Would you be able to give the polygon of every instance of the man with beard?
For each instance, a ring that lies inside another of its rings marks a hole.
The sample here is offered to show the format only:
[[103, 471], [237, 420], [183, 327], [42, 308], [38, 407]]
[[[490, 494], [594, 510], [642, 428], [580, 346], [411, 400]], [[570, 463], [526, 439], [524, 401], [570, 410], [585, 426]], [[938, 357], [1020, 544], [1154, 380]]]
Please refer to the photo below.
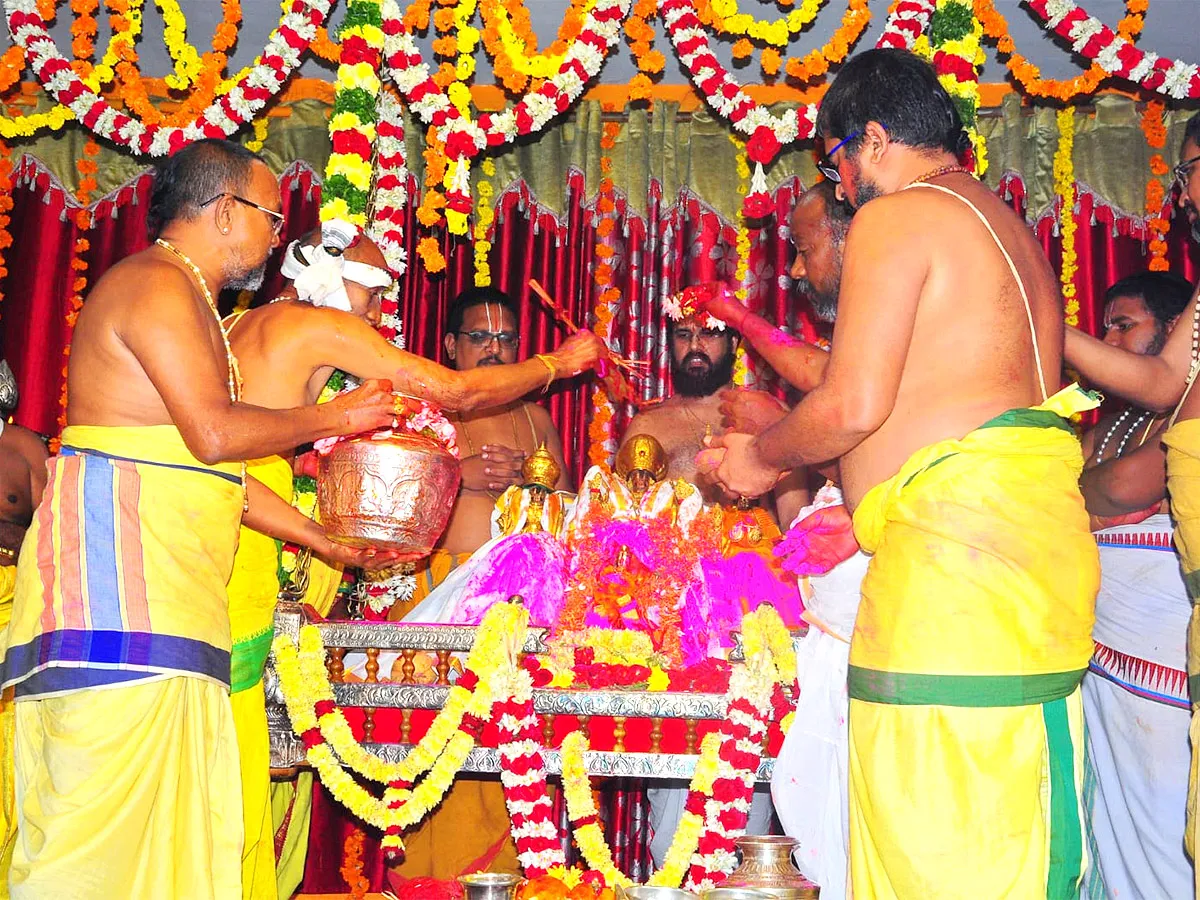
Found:
[[729, 434], [712, 442], [718, 477], [730, 490], [751, 494], [769, 489], [789, 468], [839, 459], [843, 488], [862, 550], [872, 554], [851, 641], [849, 665], [850, 868], [852, 893], [864, 897], [1072, 897], [1085, 868], [1076, 765], [1082, 745], [1080, 682], [1092, 653], [1091, 629], [1099, 566], [1077, 480], [1084, 461], [1068, 417], [1097, 403], [1075, 386], [1049, 396], [1061, 370], [1062, 312], [1056, 277], [1023, 220], [956, 163], [966, 141], [954, 102], [928, 64], [906, 50], [876, 49], [852, 57], [826, 93], [817, 116], [829, 173], [856, 211], [847, 239], [836, 326], [825, 378], [786, 418], [757, 436]]
[[[850, 639], [868, 558], [859, 551], [839, 488], [835, 463], [826, 468], [832, 479], [799, 515], [776, 552], [784, 559], [783, 566], [799, 575], [808, 632], [797, 645], [797, 674], [801, 687], [794, 723], [779, 752], [772, 780], [772, 797], [784, 831], [799, 842], [795, 858], [804, 875], [820, 885], [822, 897], [843, 900], [847, 897], [848, 824], [847, 817], [847, 671]], [[826, 179], [801, 195], [792, 211], [789, 224], [795, 256], [790, 272], [794, 285], [809, 297], [815, 316], [824, 323], [835, 322], [845, 241], [853, 212], [835, 196], [835, 182]], [[822, 378], [829, 353], [796, 340], [746, 309], [727, 295], [707, 305], [708, 312], [736, 325], [751, 346], [805, 393], [815, 388]], [[787, 412], [769, 396], [757, 391], [726, 391], [722, 396], [723, 425], [734, 431], [756, 435], [782, 418]]]
[[15, 753], [18, 835], [9, 881], [12, 897], [142, 898], [239, 896], [242, 836], [237, 750], [230, 705], [230, 629], [226, 588], [242, 522], [288, 540], [303, 540], [314, 524], [244, 473], [244, 460], [281, 452], [320, 438], [366, 431], [392, 422], [394, 402], [387, 383], [371, 383], [325, 406], [272, 411], [240, 402], [240, 377], [213, 299], [226, 285], [252, 284], [276, 244], [283, 217], [278, 182], [260, 158], [232, 142], [204, 139], [176, 153], [156, 175], [147, 224], [156, 243], [110, 267], [91, 292], [75, 326], [68, 372], [67, 428], [20, 555], [4, 670], [4, 687], [15, 686]]
[[[1160, 441], [1167, 449], [1167, 489], [1176, 526], [1174, 539], [1192, 606], [1188, 629], [1187, 666], [1192, 713], [1189, 735], [1192, 748], [1185, 845], [1194, 862], [1200, 821], [1196, 813], [1196, 788], [1200, 764], [1200, 618], [1197, 612], [1200, 594], [1200, 393], [1193, 388], [1200, 369], [1200, 308], [1195, 294], [1181, 317], [1183, 325], [1174, 329], [1157, 356], [1143, 356], [1110, 346], [1073, 329], [1067, 330], [1066, 360], [1094, 383], [1147, 409], [1162, 411], [1178, 404]], [[1174, 170], [1180, 189], [1178, 204], [1188, 215], [1194, 239], [1200, 240], [1200, 115], [1193, 115], [1186, 126], [1179, 165]], [[1150, 487], [1142, 497], [1128, 496], [1116, 507], [1121, 512], [1154, 502], [1161, 465], [1157, 443], [1150, 443], [1111, 465], [1114, 473], [1120, 471], [1122, 484]], [[1200, 867], [1196, 867], [1196, 887], [1200, 890]]]

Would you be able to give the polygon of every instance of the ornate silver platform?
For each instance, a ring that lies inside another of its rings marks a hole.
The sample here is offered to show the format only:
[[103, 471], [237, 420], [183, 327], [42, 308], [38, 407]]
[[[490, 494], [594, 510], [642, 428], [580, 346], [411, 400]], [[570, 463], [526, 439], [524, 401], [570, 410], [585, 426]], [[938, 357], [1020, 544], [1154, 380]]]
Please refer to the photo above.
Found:
[[[374, 712], [381, 709], [399, 709], [405, 724], [412, 710], [440, 710], [450, 689], [447, 677], [451, 654], [468, 652], [476, 636], [474, 627], [355, 621], [317, 622], [329, 656], [329, 670], [335, 696], [340, 706], [365, 709], [369, 724], [366, 747], [387, 761], [398, 761], [408, 753], [412, 744], [371, 742]], [[580, 690], [534, 689], [534, 710], [550, 724], [558, 716], [576, 717], [583, 728], [592, 717], [611, 718], [615, 723], [615, 750], [589, 752], [585, 760], [589, 773], [598, 776], [685, 780], [691, 777], [697, 761], [697, 724], [702, 721], [722, 721], [725, 716], [724, 695], [636, 690]], [[270, 734], [271, 764], [274, 769], [290, 769], [304, 765], [303, 745], [290, 726], [272, 659], [268, 661], [264, 678]], [[378, 654], [399, 651], [406, 662], [401, 672], [412, 675], [411, 659], [418, 652], [436, 655], [439, 685], [378, 680]], [[623, 749], [624, 725], [628, 718], [652, 719], [651, 752], [628, 752]], [[683, 720], [686, 724], [686, 749], [684, 753], [657, 752], [663, 720]], [[309, 619], [298, 604], [280, 602], [276, 614], [276, 632], [298, 638], [300, 628]], [[476, 746], [463, 768], [469, 772], [499, 772], [500, 762], [497, 749]], [[347, 652], [366, 652], [368, 681], [342, 682], [342, 662]], [[545, 630], [529, 628], [524, 653], [548, 653]], [[548, 774], [560, 774], [560, 759], [557, 749], [545, 750]], [[774, 760], [764, 757], [758, 771], [759, 781], [770, 781]]]

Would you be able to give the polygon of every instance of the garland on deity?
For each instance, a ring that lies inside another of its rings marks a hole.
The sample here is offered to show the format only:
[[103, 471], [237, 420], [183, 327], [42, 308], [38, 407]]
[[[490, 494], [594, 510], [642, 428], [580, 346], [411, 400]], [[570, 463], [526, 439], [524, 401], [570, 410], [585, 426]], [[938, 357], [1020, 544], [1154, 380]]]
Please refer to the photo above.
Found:
[[[601, 179], [595, 209], [596, 225], [595, 261], [593, 265], [593, 279], [596, 295], [594, 314], [594, 331], [606, 345], [611, 346], [616, 312], [619, 307], [621, 291], [614, 283], [614, 270], [610, 261], [614, 253], [616, 222], [615, 186], [612, 177], [613, 160], [612, 154], [620, 128], [619, 122], [604, 122], [600, 143], [601, 151], [600, 163]], [[611, 465], [617, 449], [617, 443], [614, 426], [616, 407], [602, 380], [598, 379], [593, 390], [593, 415], [588, 427], [589, 444], [588, 458], [591, 465]]]
[[329, 124], [332, 149], [326, 166], [320, 213], [321, 222], [339, 218], [365, 228], [372, 177], [372, 154], [376, 136], [377, 106], [381, 87], [378, 74], [384, 40], [380, 0], [351, 0], [339, 30], [341, 53], [337, 74], [334, 101]]
[[1064, 320], [1068, 326], [1077, 326], [1079, 307], [1075, 278], [1078, 266], [1075, 245], [1077, 226], [1074, 211], [1076, 195], [1073, 156], [1075, 107], [1068, 106], [1056, 112], [1059, 139], [1053, 162], [1053, 177], [1060, 208], [1059, 214], [1062, 248], [1060, 279], [1064, 301]]
[[975, 15], [971, 0], [937, 0], [936, 7], [931, 18], [928, 36], [918, 39], [913, 50], [931, 61], [940, 82], [954, 102], [965, 130], [970, 139], [974, 157], [972, 168], [977, 177], [983, 176], [987, 167], [986, 142], [978, 130], [978, 110], [980, 102], [978, 72], [985, 59], [980, 44], [983, 28]]
[[1146, 104], [1141, 120], [1141, 125], [1151, 152], [1149, 167], [1151, 172], [1146, 184], [1145, 201], [1150, 258], [1148, 266], [1151, 271], [1168, 271], [1166, 236], [1170, 229], [1170, 224], [1164, 213], [1166, 198], [1166, 189], [1161, 179], [1170, 173], [1170, 168], [1161, 152], [1166, 143], [1165, 104], [1157, 99]]

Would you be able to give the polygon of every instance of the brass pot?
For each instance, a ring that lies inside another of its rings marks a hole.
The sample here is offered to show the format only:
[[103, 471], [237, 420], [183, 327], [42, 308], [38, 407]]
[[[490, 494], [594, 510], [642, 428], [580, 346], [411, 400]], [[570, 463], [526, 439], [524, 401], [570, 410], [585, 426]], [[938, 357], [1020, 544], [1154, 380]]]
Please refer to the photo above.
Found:
[[330, 539], [351, 546], [403, 551], [400, 561], [412, 561], [428, 556], [448, 523], [462, 477], [459, 462], [437, 440], [406, 433], [382, 439], [357, 439], [340, 442], [319, 459], [318, 502], [322, 522]]
[[782, 836], [759, 836], [747, 835], [735, 840], [741, 855], [741, 864], [721, 886], [730, 888], [741, 887], [754, 889], [779, 900], [808, 900], [819, 896], [819, 888], [807, 880], [794, 865], [791, 857], [797, 843], [794, 839]]
[[465, 900], [512, 900], [521, 881], [516, 875], [496, 873], [478, 873], [458, 877], [458, 881], [464, 886]]

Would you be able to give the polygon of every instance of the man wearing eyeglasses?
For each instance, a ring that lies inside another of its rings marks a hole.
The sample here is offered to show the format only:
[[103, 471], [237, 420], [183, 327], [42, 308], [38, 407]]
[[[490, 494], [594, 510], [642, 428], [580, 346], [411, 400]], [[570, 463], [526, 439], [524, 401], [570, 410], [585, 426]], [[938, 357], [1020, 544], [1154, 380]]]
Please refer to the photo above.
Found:
[[252, 283], [276, 243], [281, 201], [277, 180], [260, 158], [232, 142], [205, 139], [176, 152], [156, 175], [148, 221], [154, 244], [112, 266], [91, 290], [75, 326], [67, 377], [69, 393], [61, 453], [50, 464], [46, 489], [22, 547], [4, 668], [4, 686], [15, 688], [15, 760], [17, 792], [18, 838], [8, 882], [13, 897], [145, 898], [240, 895], [242, 834], [238, 763], [229, 696], [231, 647], [227, 589], [241, 522], [302, 541], [321, 530], [244, 472], [244, 462], [317, 439], [372, 429], [392, 421], [391, 385], [374, 382], [324, 407], [266, 409], [243, 402], [239, 375], [214, 300], [225, 286]]
[[[1187, 666], [1192, 712], [1190, 731], [1192, 759], [1185, 844], [1194, 862], [1200, 827], [1200, 818], [1196, 814], [1196, 791], [1200, 768], [1200, 620], [1197, 604], [1200, 600], [1200, 391], [1194, 390], [1200, 367], [1200, 304], [1196, 292], [1158, 356], [1143, 356], [1107, 345], [1074, 329], [1067, 330], [1066, 359], [1095, 384], [1149, 410], [1164, 412], [1175, 408], [1160, 442], [1141, 448], [1114, 466], [1132, 466], [1143, 460], [1150, 465], [1160, 465], [1158, 446], [1166, 446], [1167, 490], [1175, 523], [1174, 540], [1192, 607], [1188, 629]], [[1179, 162], [1174, 171], [1179, 194], [1177, 202], [1189, 219], [1193, 238], [1200, 242], [1200, 115], [1193, 115], [1186, 124]], [[1196, 871], [1196, 887], [1200, 890], [1200, 868]]]
[[717, 473], [730, 489], [757, 494], [790, 468], [839, 458], [843, 490], [862, 549], [870, 554], [848, 660], [850, 889], [856, 897], [1074, 897], [1085, 864], [1076, 764], [1082, 745], [1080, 682], [1092, 652], [1091, 627], [1100, 567], [1078, 484], [1083, 455], [1067, 417], [1097, 402], [1074, 387], [1055, 393], [1061, 368], [1062, 309], [1054, 273], [1026, 223], [958, 164], [965, 138], [955, 104], [926, 62], [905, 51], [882, 49], [857, 54], [843, 67], [821, 103], [817, 127], [841, 194], [857, 209], [848, 234], [830, 358], [823, 380], [788, 416], [756, 437], [732, 434], [712, 443], [726, 452]]

